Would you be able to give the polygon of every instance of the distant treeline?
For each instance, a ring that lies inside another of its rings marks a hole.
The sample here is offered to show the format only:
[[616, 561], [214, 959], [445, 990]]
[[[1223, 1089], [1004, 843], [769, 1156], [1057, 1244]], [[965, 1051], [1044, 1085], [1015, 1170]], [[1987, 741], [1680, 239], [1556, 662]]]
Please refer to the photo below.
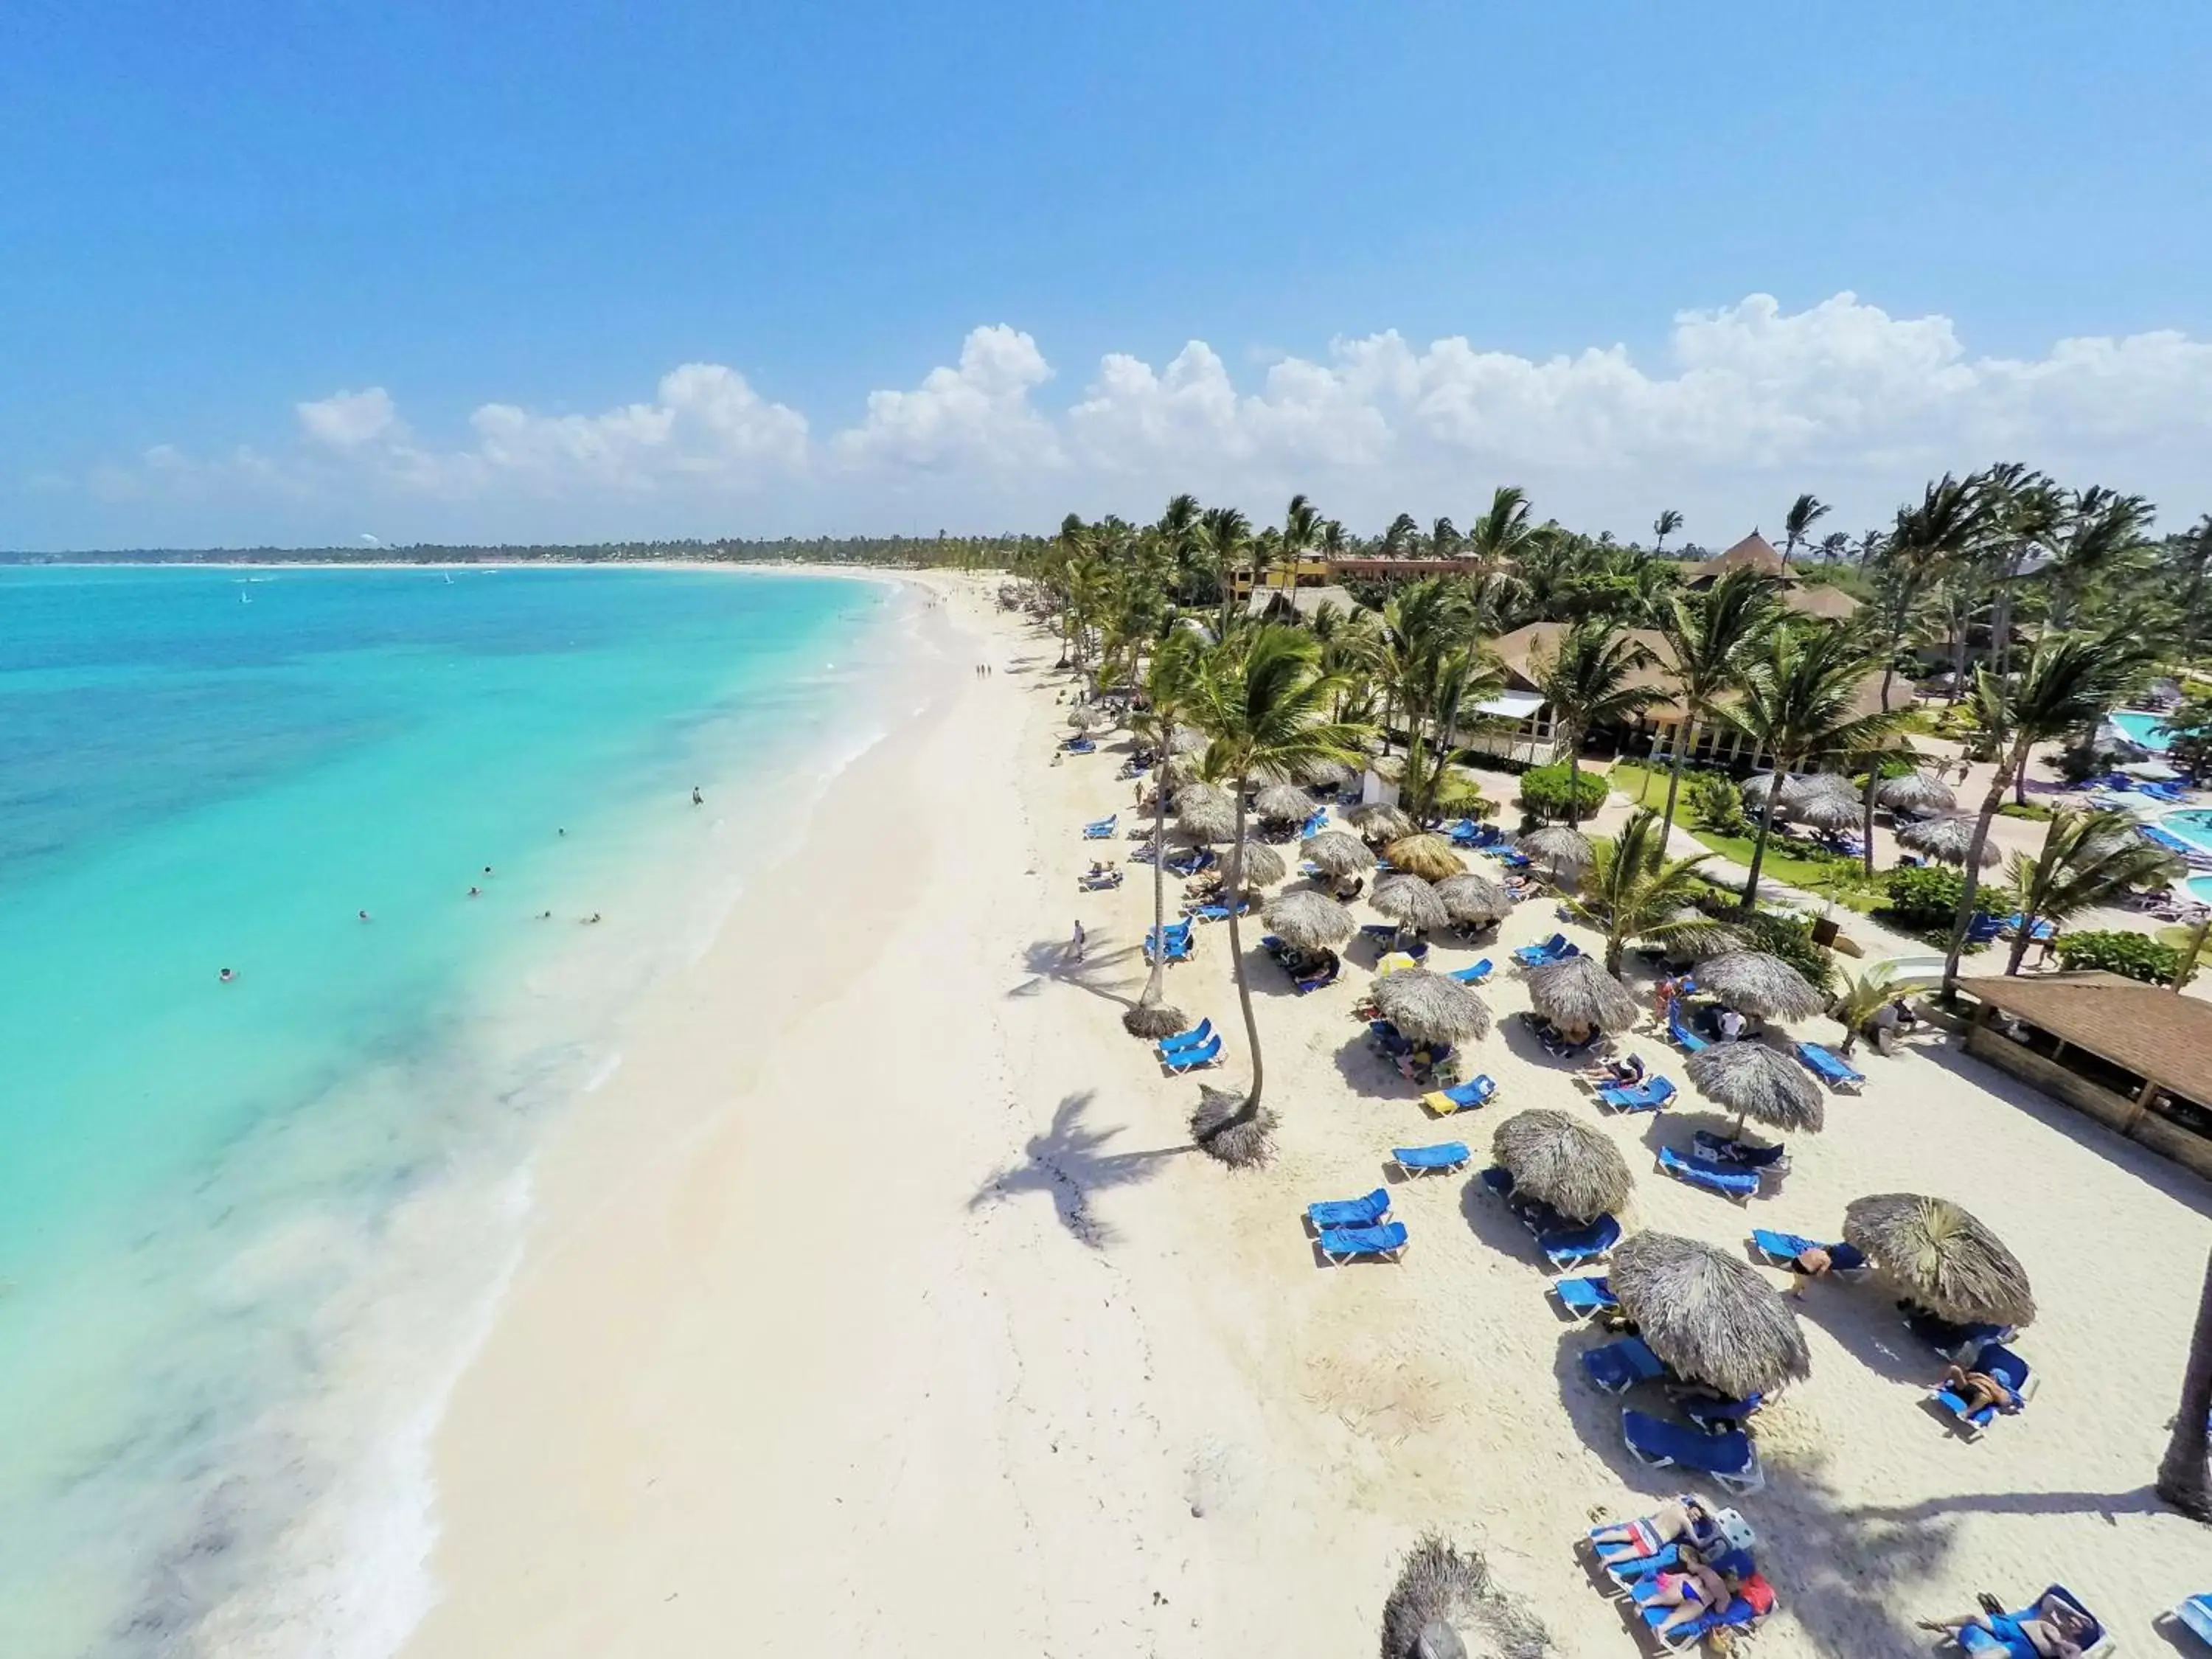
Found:
[[421, 544], [404, 546], [222, 549], [150, 549], [53, 553], [0, 553], [0, 562], [20, 563], [290, 563], [360, 564], [393, 562], [431, 564], [506, 563], [534, 562], [597, 563], [697, 561], [768, 563], [789, 562], [844, 563], [915, 568], [1007, 568], [1046, 546], [1048, 538], [1030, 536], [896, 537], [636, 541], [566, 545], [547, 544], [459, 545]]

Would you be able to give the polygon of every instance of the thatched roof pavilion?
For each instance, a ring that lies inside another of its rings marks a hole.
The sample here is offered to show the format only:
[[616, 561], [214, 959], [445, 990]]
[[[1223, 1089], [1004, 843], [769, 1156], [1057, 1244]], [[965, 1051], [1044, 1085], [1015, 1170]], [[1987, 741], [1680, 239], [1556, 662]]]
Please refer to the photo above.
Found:
[[1513, 902], [1502, 885], [1476, 872], [1449, 876], [1436, 883], [1435, 892], [1452, 920], [1463, 925], [1480, 926], [1498, 922], [1512, 912]]
[[1400, 807], [1386, 802], [1371, 802], [1348, 809], [1342, 815], [1369, 841], [1388, 842], [1413, 834], [1417, 827], [1410, 817]]
[[1587, 868], [1595, 860], [1595, 851], [1588, 837], [1564, 825], [1553, 824], [1542, 827], [1517, 839], [1516, 848], [1533, 861], [1547, 866], [1556, 874], [1571, 869]]
[[1431, 832], [1404, 836], [1389, 844], [1384, 854], [1395, 868], [1431, 883], [1465, 872], [1466, 865], [1445, 837]]
[[1312, 810], [1313, 804], [1310, 795], [1292, 783], [1273, 783], [1261, 788], [1254, 797], [1253, 810], [1262, 821], [1280, 823], [1297, 823], [1304, 821]]
[[[1964, 815], [1952, 815], [1925, 819], [1899, 827], [1896, 836], [1901, 845], [1943, 862], [1964, 866], [1975, 830], [1976, 819]], [[1984, 842], [1979, 862], [1984, 866], [1993, 866], [1999, 861], [2000, 853], [1993, 838]]]
[[1951, 788], [1932, 775], [1917, 770], [1884, 781], [1877, 788], [1878, 803], [1893, 811], [1923, 815], [1954, 812], [1958, 803]]

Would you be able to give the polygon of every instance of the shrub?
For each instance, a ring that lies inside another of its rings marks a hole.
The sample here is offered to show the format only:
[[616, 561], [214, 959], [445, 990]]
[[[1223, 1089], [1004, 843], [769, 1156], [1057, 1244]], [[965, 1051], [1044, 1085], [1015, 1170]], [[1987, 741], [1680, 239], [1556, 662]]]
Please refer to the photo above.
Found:
[[[1887, 883], [1888, 899], [1887, 909], [1908, 928], [1921, 929], [1950, 927], [1954, 921], [1964, 889], [1964, 874], [1949, 869], [1932, 866], [1905, 866], [1890, 871]], [[1977, 911], [1986, 915], [1986, 890], [1977, 894]]]
[[1750, 938], [1753, 948], [1770, 953], [1796, 969], [1824, 996], [1832, 996], [1834, 991], [1835, 972], [1832, 952], [1812, 940], [1812, 921], [1790, 914], [1761, 911], [1739, 923]]
[[2181, 967], [2181, 952], [2146, 934], [2124, 930], [2066, 933], [2057, 942], [2057, 953], [2064, 969], [2100, 969], [2150, 983], [2170, 983]]
[[1998, 808], [2000, 815], [2015, 818], [2042, 822], [2050, 820], [2053, 816], [2053, 809], [2040, 803], [2007, 801]]
[[[1530, 769], [1521, 776], [1518, 804], [1531, 816], [1545, 818], [1561, 818], [1568, 816], [1571, 771], [1567, 764], [1561, 763]], [[1603, 776], [1585, 771], [1579, 774], [1579, 788], [1574, 792], [1579, 816], [1587, 817], [1603, 805], [1610, 790]]]
[[1732, 836], [1745, 834], [1749, 827], [1736, 787], [1726, 776], [1711, 771], [1693, 774], [1686, 781], [1686, 792], [1692, 813], [1699, 826], [1717, 834]]

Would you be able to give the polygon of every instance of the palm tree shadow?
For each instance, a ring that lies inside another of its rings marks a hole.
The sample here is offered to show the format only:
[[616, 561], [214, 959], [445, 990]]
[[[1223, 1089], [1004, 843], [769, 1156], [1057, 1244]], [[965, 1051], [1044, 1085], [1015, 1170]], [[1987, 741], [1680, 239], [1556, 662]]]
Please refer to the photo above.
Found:
[[1102, 1129], [1088, 1127], [1080, 1121], [1095, 1101], [1095, 1091], [1083, 1091], [1063, 1097], [1048, 1129], [1030, 1138], [1024, 1148], [1024, 1161], [1002, 1167], [982, 1182], [969, 1202], [971, 1212], [1020, 1194], [1042, 1192], [1050, 1196], [1062, 1225], [1084, 1245], [1101, 1250], [1115, 1242], [1113, 1230], [1092, 1212], [1091, 1200], [1096, 1193], [1148, 1180], [1170, 1158], [1194, 1151], [1193, 1145], [1109, 1153], [1106, 1144], [1123, 1132], [1121, 1127]]
[[1107, 949], [1088, 949], [1080, 962], [1073, 957], [1069, 939], [1059, 938], [1033, 942], [1024, 951], [1024, 964], [1030, 976], [1006, 992], [1008, 998], [1036, 996], [1048, 981], [1068, 984], [1125, 1009], [1134, 1006], [1135, 997], [1112, 988], [1111, 981], [1121, 977], [1133, 958], [1141, 960], [1141, 945]]

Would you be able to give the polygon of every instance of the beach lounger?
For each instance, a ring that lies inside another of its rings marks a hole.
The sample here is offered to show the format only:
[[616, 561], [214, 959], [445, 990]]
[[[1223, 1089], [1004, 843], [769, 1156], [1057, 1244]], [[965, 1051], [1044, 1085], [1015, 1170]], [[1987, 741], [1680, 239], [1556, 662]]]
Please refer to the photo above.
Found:
[[1555, 1268], [1565, 1270], [1602, 1259], [1621, 1239], [1621, 1227], [1615, 1218], [1608, 1214], [1583, 1226], [1555, 1229], [1539, 1232], [1535, 1241]]
[[1082, 836], [1085, 839], [1108, 839], [1114, 834], [1119, 814], [1114, 814], [1105, 818], [1085, 824]]
[[1595, 1094], [1601, 1103], [1613, 1110], [1627, 1113], [1662, 1110], [1679, 1092], [1671, 1080], [1662, 1077], [1652, 1077], [1632, 1087], [1609, 1085], [1598, 1087]]
[[1707, 1474], [1732, 1492], [1745, 1493], [1763, 1488], [1764, 1478], [1751, 1437], [1739, 1429], [1712, 1436], [1626, 1407], [1621, 1415], [1624, 1437], [1631, 1454], [1651, 1467], [1679, 1467]]
[[1595, 1386], [1607, 1393], [1621, 1394], [1640, 1382], [1656, 1381], [1669, 1376], [1669, 1370], [1639, 1338], [1628, 1337], [1581, 1353], [1581, 1365]]
[[1485, 982], [1493, 971], [1493, 965], [1490, 958], [1485, 957], [1468, 968], [1451, 972], [1446, 976], [1465, 985], [1477, 986]]
[[2016, 1328], [1986, 1322], [1956, 1324], [1923, 1309], [1906, 1308], [1903, 1310], [1907, 1332], [1948, 1359], [1959, 1364], [1989, 1343], [2009, 1341], [2016, 1334]]
[[2212, 1593], [2201, 1593], [2190, 1597], [2174, 1609], [2174, 1619], [2209, 1647], [2212, 1647]]
[[1759, 1177], [1754, 1174], [1731, 1172], [1685, 1158], [1668, 1146], [1660, 1148], [1656, 1161], [1660, 1170], [1674, 1177], [1741, 1202], [1756, 1194], [1760, 1188]]
[[1532, 1014], [1529, 1018], [1536, 1024], [1540, 1044], [1547, 1054], [1559, 1059], [1575, 1059], [1583, 1056], [1603, 1040], [1602, 1033], [1594, 1029], [1580, 1042], [1570, 1042]]
[[1496, 1094], [1496, 1082], [1486, 1074], [1480, 1074], [1465, 1083], [1449, 1089], [1429, 1092], [1421, 1097], [1422, 1104], [1437, 1115], [1447, 1115], [1462, 1110], [1479, 1108], [1487, 1103]]
[[1166, 936], [1164, 951], [1158, 949], [1153, 937], [1148, 934], [1144, 942], [1143, 951], [1148, 965], [1158, 955], [1169, 963], [1186, 962], [1191, 959], [1195, 942], [1188, 932], [1178, 933], [1170, 931]]
[[1364, 924], [1359, 928], [1360, 934], [1382, 946], [1388, 946], [1395, 941], [1399, 931], [1395, 923]]
[[1686, 1053], [1694, 1054], [1709, 1046], [1709, 1040], [1700, 1036], [1691, 1028], [1682, 1016], [1679, 1001], [1669, 1001], [1668, 1016], [1668, 1028], [1669, 1038]]
[[1079, 888], [1086, 891], [1110, 890], [1121, 885], [1124, 878], [1121, 872], [1117, 870], [1102, 872], [1095, 876], [1087, 874], [1079, 878]]
[[1320, 974], [1306, 979], [1293, 979], [1294, 989], [1300, 996], [1334, 983], [1340, 975], [1341, 966], [1340, 961], [1333, 963]]
[[1415, 1045], [1405, 1036], [1388, 1020], [1378, 1019], [1369, 1022], [1369, 1043], [1387, 1059], [1395, 1059], [1411, 1051]]
[[[2008, 1615], [2015, 1621], [2033, 1619], [2045, 1596], [2056, 1596], [2070, 1605], [2089, 1622], [2089, 1627], [2077, 1644], [2084, 1659], [2100, 1659], [2113, 1651], [2114, 1644], [2109, 1631], [2074, 1594], [2061, 1584], [2053, 1583], [2031, 1604]], [[1967, 1654], [1990, 1656], [1990, 1659], [2008, 1659], [2021, 1650], [2009, 1641], [1978, 1626], [1969, 1626], [1959, 1632], [1956, 1646]]]
[[1403, 1171], [1411, 1174], [1453, 1171], [1465, 1165], [1471, 1158], [1471, 1151], [1465, 1143], [1453, 1141], [1421, 1147], [1398, 1147], [1392, 1150], [1391, 1158]]
[[1796, 1271], [1795, 1260], [1807, 1250], [1818, 1248], [1830, 1254], [1832, 1272], [1844, 1273], [1864, 1272], [1869, 1264], [1858, 1249], [1844, 1242], [1830, 1243], [1789, 1233], [1765, 1230], [1753, 1230], [1751, 1239], [1753, 1250], [1769, 1264]]
[[1326, 807], [1317, 809], [1305, 820], [1297, 831], [1296, 838], [1302, 842], [1318, 834], [1328, 825], [1328, 814]]
[[1550, 939], [1540, 944], [1516, 949], [1512, 953], [1516, 962], [1524, 967], [1534, 967], [1561, 959], [1576, 951], [1562, 934], [1555, 933]]
[[[1200, 922], [1210, 922], [1227, 920], [1231, 914], [1230, 907], [1224, 904], [1207, 903], [1194, 907], [1188, 913], [1190, 920]], [[1249, 901], [1240, 901], [1236, 912], [1240, 916], [1249, 914], [1251, 907]]]
[[2166, 804], [2179, 804], [2186, 802], [2190, 798], [2188, 791], [2178, 784], [2164, 781], [2140, 783], [2137, 787], [2138, 792], [2158, 801]]
[[1689, 1393], [1676, 1395], [1674, 1403], [1698, 1428], [1715, 1433], [1738, 1427], [1762, 1406], [1764, 1395], [1756, 1393], [1740, 1400], [1722, 1399], [1711, 1395]]
[[1194, 1028], [1158, 1041], [1155, 1047], [1163, 1053], [1202, 1045], [1215, 1034], [1208, 1016]]
[[1087, 738], [1077, 738], [1067, 740], [1061, 746], [1065, 752], [1072, 754], [1089, 754], [1096, 751], [1097, 744]]
[[1818, 1043], [1801, 1040], [1795, 1046], [1795, 1052], [1801, 1063], [1835, 1090], [1855, 1093], [1864, 1085], [1866, 1079], [1839, 1054]]
[[[2045, 918], [2037, 918], [2030, 932], [2031, 941], [2039, 942], [2053, 939], [2057, 937], [2057, 924]], [[2021, 933], [2023, 924], [2021, 914], [2015, 912], [2002, 919], [2001, 927], [2006, 934], [2016, 938]]]
[[1586, 1276], [1555, 1280], [1551, 1287], [1564, 1310], [1577, 1318], [1588, 1319], [1617, 1308], [1619, 1304], [1610, 1290], [1609, 1279], [1602, 1276]]
[[1223, 1049], [1221, 1040], [1218, 1035], [1200, 1045], [1159, 1055], [1162, 1064], [1170, 1073], [1178, 1075], [1219, 1063]]
[[1740, 1581], [1736, 1592], [1722, 1609], [1708, 1610], [1662, 1632], [1660, 1628], [1677, 1610], [1673, 1605], [1656, 1601], [1656, 1577], [1639, 1578], [1631, 1590], [1641, 1619], [1659, 1648], [1668, 1653], [1686, 1652], [1721, 1631], [1747, 1631], [1763, 1620], [1776, 1605], [1777, 1598], [1770, 1582], [1755, 1571]]
[[1692, 1155], [1696, 1160], [1729, 1170], [1761, 1175], [1786, 1173], [1790, 1162], [1786, 1145], [1761, 1146], [1737, 1139], [1717, 1132], [1701, 1129], [1694, 1132]]
[[1529, 867], [1532, 862], [1527, 855], [1517, 851], [1493, 847], [1487, 850], [1494, 856], [1498, 858], [1508, 868], [1519, 869]]
[[1997, 918], [1977, 914], [1971, 921], [1966, 936], [1967, 944], [1986, 944], [1998, 938], [2003, 930], [2002, 924]]
[[1381, 1225], [1326, 1230], [1319, 1234], [1319, 1246], [1328, 1263], [1334, 1266], [1358, 1256], [1373, 1255], [1396, 1261], [1408, 1243], [1408, 1232], [1402, 1223], [1390, 1222]]
[[1316, 1231], [1374, 1227], [1388, 1218], [1391, 1206], [1388, 1190], [1379, 1187], [1366, 1196], [1350, 1200], [1317, 1202], [1308, 1205], [1305, 1216]]
[[[2000, 1342], [1985, 1343], [1972, 1360], [1961, 1363], [1967, 1370], [1983, 1372], [2012, 1389], [2024, 1406], [2039, 1386], [2039, 1378], [2023, 1358]], [[1938, 1387], [1931, 1390], [1931, 1399], [1949, 1414], [1966, 1439], [1974, 1439], [2002, 1414], [1996, 1405], [1985, 1405], [1970, 1412], [1963, 1397], [1949, 1388]]]

